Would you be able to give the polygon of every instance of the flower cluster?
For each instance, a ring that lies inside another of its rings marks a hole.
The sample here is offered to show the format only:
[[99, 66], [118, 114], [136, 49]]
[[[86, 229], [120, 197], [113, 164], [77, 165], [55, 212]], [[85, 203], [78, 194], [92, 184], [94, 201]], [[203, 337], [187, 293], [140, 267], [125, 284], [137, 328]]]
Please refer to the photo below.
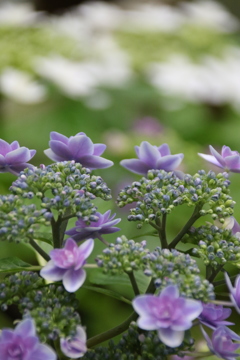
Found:
[[49, 212], [45, 209], [37, 210], [36, 204], [24, 205], [23, 200], [17, 195], [8, 195], [4, 196], [0, 196], [0, 240], [6, 240], [10, 242], [19, 242], [23, 241], [28, 242], [31, 237], [33, 236], [34, 230], [38, 225], [49, 225], [49, 219], [50, 221]]
[[[130, 186], [125, 187], [119, 194], [118, 199], [118, 205], [121, 207], [131, 203], [136, 202], [136, 207], [131, 210], [131, 214], [128, 218], [129, 221], [138, 221], [140, 226], [144, 223], [149, 223], [153, 222], [160, 216], [171, 213], [175, 207], [184, 204], [190, 206], [199, 207], [199, 216], [210, 214], [213, 219], [218, 219], [223, 222], [225, 217], [230, 217], [233, 213], [233, 207], [235, 203], [229, 195], [229, 190], [228, 188], [230, 184], [227, 173], [217, 175], [211, 171], [206, 174], [203, 170], [193, 176], [187, 174], [183, 176], [183, 179], [179, 179], [174, 173], [154, 170], [148, 172], [147, 178], [143, 177], [140, 181], [134, 183]], [[206, 209], [202, 208], [206, 205]]]
[[197, 244], [198, 248], [195, 247], [193, 250], [193, 254], [199, 257], [203, 260], [205, 265], [209, 265], [209, 264], [215, 268], [228, 262], [235, 264], [239, 263], [239, 257], [240, 241], [237, 237], [233, 235], [231, 230], [223, 229], [211, 224], [205, 224], [207, 225], [196, 228], [192, 227], [188, 233], [189, 237], [186, 241]]
[[146, 247], [146, 241], [142, 241], [141, 243], [138, 243], [133, 240], [128, 240], [125, 236], [117, 237], [115, 244], [109, 244], [109, 247], [103, 250], [103, 254], [97, 256], [96, 261], [98, 266], [103, 268], [104, 273], [118, 274], [123, 272], [127, 272], [127, 273], [141, 269], [143, 267], [142, 258], [150, 251]]
[[195, 260], [193, 260], [189, 254], [183, 254], [176, 250], [160, 249], [158, 246], [153, 252], [149, 252], [142, 257], [141, 261], [144, 265], [143, 269], [146, 276], [153, 277], [155, 287], [162, 289], [169, 285], [175, 284], [178, 285], [181, 296], [197, 299], [204, 301], [213, 300], [215, 297], [213, 285], [206, 280], [201, 279], [199, 268]]

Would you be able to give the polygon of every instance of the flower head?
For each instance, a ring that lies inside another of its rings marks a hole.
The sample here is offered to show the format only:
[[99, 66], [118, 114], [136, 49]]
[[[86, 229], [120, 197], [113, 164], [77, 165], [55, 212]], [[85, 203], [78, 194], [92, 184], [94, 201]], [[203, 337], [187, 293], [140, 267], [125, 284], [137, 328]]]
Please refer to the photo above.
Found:
[[158, 330], [158, 334], [161, 341], [169, 347], [175, 347], [180, 346], [184, 338], [185, 330], [190, 329], [192, 325], [192, 320], [199, 316], [202, 311], [202, 306], [201, 302], [194, 300], [180, 297], [178, 288], [174, 285], [169, 285], [158, 296], [150, 295], [140, 295], [133, 300], [133, 306], [135, 310], [140, 316], [138, 320], [138, 325], [141, 329], [148, 330]]
[[75, 227], [67, 231], [66, 230], [66, 234], [76, 241], [81, 241], [90, 238], [100, 238], [101, 240], [101, 235], [104, 234], [108, 234], [116, 232], [120, 230], [121, 229], [113, 226], [117, 224], [122, 220], [120, 218], [116, 219], [114, 219], [114, 218], [116, 214], [111, 215], [110, 217], [111, 211], [109, 210], [103, 214], [96, 212], [95, 215], [99, 219], [96, 221], [92, 221], [88, 226], [83, 220], [79, 219], [76, 222]]
[[36, 151], [37, 150], [29, 150], [28, 148], [24, 147], [20, 147], [19, 142], [15, 141], [10, 144], [5, 141], [2, 139], [0, 139], [0, 173], [10, 172], [11, 173], [15, 175], [19, 175], [20, 172], [26, 168], [31, 168], [34, 166], [33, 165], [26, 163], [35, 155]]
[[3, 329], [0, 338], [0, 359], [5, 360], [43, 360], [55, 360], [57, 359], [56, 355], [52, 349], [46, 345], [40, 343], [36, 333], [34, 322], [32, 319], [25, 319], [18, 324], [14, 330], [8, 329]]
[[63, 280], [63, 285], [68, 292], [74, 292], [80, 288], [84, 282], [86, 277], [86, 272], [82, 268], [86, 262], [86, 260], [92, 252], [94, 246], [94, 242], [91, 238], [78, 247], [76, 243], [72, 238], [67, 239], [64, 249], [55, 249], [50, 252], [51, 259], [44, 268], [40, 271], [40, 275], [45, 279], [52, 281], [56, 281]]
[[105, 168], [112, 166], [113, 162], [104, 158], [100, 156], [104, 151], [106, 149], [106, 145], [102, 144], [94, 144], [89, 137], [87, 137], [85, 133], [81, 132], [75, 135], [68, 138], [65, 136], [57, 132], [50, 132], [50, 139], [49, 146], [51, 147], [43, 152], [52, 160], [56, 162], [66, 161], [73, 160], [79, 163], [83, 166], [88, 168], [91, 170]]
[[236, 344], [231, 341], [234, 340], [240, 341], [240, 336], [239, 336], [234, 332], [225, 326], [220, 326], [216, 329], [215, 329], [212, 335], [212, 339], [210, 339], [208, 335], [204, 330], [202, 327], [202, 330], [203, 334], [207, 342], [209, 348], [212, 352], [212, 353], [221, 358], [227, 360], [234, 360], [236, 356], [240, 356], [240, 354], [236, 354], [235, 352], [240, 346], [240, 344]]
[[75, 359], [81, 357], [85, 354], [87, 350], [86, 343], [86, 334], [83, 328], [84, 327], [78, 326], [76, 335], [72, 338], [61, 338], [60, 340], [60, 344], [61, 350], [67, 357]]
[[232, 310], [228, 308], [224, 309], [223, 306], [216, 305], [212, 303], [206, 303], [208, 304], [203, 303], [203, 310], [199, 317], [200, 322], [205, 325], [213, 329], [217, 328], [218, 326], [227, 325], [234, 325], [232, 324], [234, 323], [230, 322], [224, 320], [229, 317], [232, 311]]
[[142, 175], [146, 175], [149, 170], [155, 169], [164, 170], [168, 172], [174, 170], [181, 162], [184, 156], [183, 154], [179, 154], [171, 155], [171, 153], [168, 144], [163, 144], [159, 147], [151, 145], [148, 141], [143, 141], [139, 146], [135, 146], [135, 150], [138, 157], [138, 159], [131, 159], [123, 160], [119, 163], [127, 169], [135, 173]]
[[229, 147], [224, 145], [221, 150], [221, 154], [219, 153], [210, 145], [209, 148], [212, 155], [209, 155], [200, 153], [197, 155], [199, 155], [204, 159], [217, 166], [225, 170], [225, 171], [229, 171], [239, 173], [240, 171], [240, 154], [236, 151], [232, 151]]
[[230, 279], [226, 271], [224, 274], [227, 285], [230, 292], [230, 298], [236, 309], [239, 314], [240, 312], [240, 275], [237, 276], [235, 280], [235, 287], [233, 287]]

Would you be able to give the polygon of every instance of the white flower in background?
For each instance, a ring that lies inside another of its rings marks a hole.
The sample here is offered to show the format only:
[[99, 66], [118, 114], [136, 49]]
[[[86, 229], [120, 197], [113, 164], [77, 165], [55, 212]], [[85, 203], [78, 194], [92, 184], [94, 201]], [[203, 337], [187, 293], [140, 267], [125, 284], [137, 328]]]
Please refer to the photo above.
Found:
[[0, 76], [0, 92], [11, 99], [19, 103], [28, 104], [32, 104], [37, 103], [43, 101], [46, 97], [46, 91], [45, 87], [34, 80], [31, 77], [28, 73], [22, 72], [16, 69], [10, 68], [6, 68]]
[[182, 3], [181, 5], [184, 12], [186, 16], [186, 21], [191, 23], [197, 25], [207, 26], [213, 28], [222, 32], [231, 32], [239, 29], [239, 24], [238, 20], [225, 9], [222, 5], [215, 1], [207, 0], [198, 0], [198, 1]]
[[36, 19], [39, 15], [39, 13], [35, 12], [30, 4], [24, 3], [19, 4], [19, 3], [4, 2], [0, 6], [0, 25], [6, 25], [17, 26], [21, 25], [25, 26], [31, 24], [33, 24]]
[[184, 20], [184, 16], [181, 13], [178, 8], [171, 7], [166, 5], [146, 4], [142, 4], [126, 11], [125, 10], [125, 15], [121, 30], [134, 31], [132, 32], [145, 31], [161, 31], [165, 32], [174, 31], [182, 25]]

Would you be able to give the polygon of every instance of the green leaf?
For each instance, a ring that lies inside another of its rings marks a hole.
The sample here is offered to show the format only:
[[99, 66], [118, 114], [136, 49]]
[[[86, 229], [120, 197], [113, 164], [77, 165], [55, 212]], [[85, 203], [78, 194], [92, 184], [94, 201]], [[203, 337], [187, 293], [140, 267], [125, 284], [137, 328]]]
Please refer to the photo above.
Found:
[[27, 263], [16, 257], [10, 257], [6, 258], [0, 259], [0, 272], [16, 272], [26, 270], [26, 268], [28, 268], [32, 267], [32, 265]]
[[35, 232], [34, 235], [34, 240], [36, 240], [44, 242], [50, 245], [52, 245], [53, 241], [52, 240], [52, 235], [51, 233], [43, 232]]
[[111, 297], [128, 304], [130, 305], [132, 304], [131, 301], [119, 294], [113, 291], [97, 287], [91, 286], [85, 286], [85, 285], [81, 287], [87, 290], [95, 291], [95, 292], [103, 294], [107, 296]]

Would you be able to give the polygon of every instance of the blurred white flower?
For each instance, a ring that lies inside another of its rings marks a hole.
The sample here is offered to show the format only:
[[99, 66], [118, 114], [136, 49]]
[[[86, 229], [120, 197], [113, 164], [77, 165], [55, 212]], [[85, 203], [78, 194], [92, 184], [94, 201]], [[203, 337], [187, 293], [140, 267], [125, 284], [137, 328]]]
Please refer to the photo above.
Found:
[[222, 32], [231, 32], [239, 29], [239, 24], [238, 20], [225, 9], [222, 5], [215, 1], [207, 0], [198, 0], [193, 2], [186, 2], [181, 4], [182, 9], [186, 16], [186, 21], [191, 23], [197, 25], [207, 26], [213, 28]]
[[30, 24], [33, 24], [37, 17], [39, 17], [39, 13], [35, 12], [32, 7], [29, 3], [20, 3], [3, 2], [0, 6], [0, 25], [6, 25], [17, 26], [21, 25], [26, 26]]
[[43, 101], [46, 97], [46, 91], [45, 87], [34, 80], [31, 77], [28, 73], [22, 72], [16, 69], [10, 68], [6, 68], [0, 76], [0, 92], [6, 96], [19, 103], [30, 104], [37, 103]]

